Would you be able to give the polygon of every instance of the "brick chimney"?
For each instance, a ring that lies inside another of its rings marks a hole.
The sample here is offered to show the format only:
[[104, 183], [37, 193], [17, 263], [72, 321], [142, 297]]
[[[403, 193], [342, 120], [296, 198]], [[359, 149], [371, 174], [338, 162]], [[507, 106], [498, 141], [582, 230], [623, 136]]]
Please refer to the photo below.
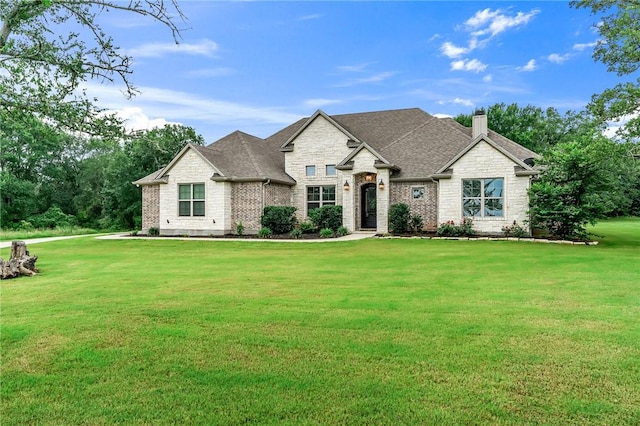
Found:
[[488, 135], [488, 123], [487, 116], [484, 111], [484, 110], [480, 109], [476, 110], [472, 118], [472, 135], [473, 139], [474, 139], [481, 135]]

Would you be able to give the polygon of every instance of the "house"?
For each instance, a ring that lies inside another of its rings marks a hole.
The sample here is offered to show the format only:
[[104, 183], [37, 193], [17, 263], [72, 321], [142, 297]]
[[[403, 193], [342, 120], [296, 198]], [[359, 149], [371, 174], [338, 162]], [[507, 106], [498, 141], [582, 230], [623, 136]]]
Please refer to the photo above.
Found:
[[435, 229], [440, 222], [472, 217], [475, 231], [483, 233], [499, 233], [504, 225], [510, 225], [515, 221], [522, 226], [526, 226], [530, 180], [536, 173], [532, 164], [537, 154], [488, 129], [485, 113], [474, 114], [472, 128], [465, 127], [450, 118], [437, 118], [417, 108], [338, 115], [329, 115], [320, 110], [264, 139], [237, 131], [205, 147], [190, 145], [184, 147], [167, 166], [135, 182], [142, 188], [143, 232], [157, 227], [162, 235], [220, 235], [234, 232], [236, 223], [242, 223], [247, 233], [258, 232], [263, 207], [271, 205], [295, 205], [300, 221], [308, 216], [309, 210], [326, 205], [343, 205], [343, 225], [350, 231], [374, 230], [378, 233], [389, 232], [388, 209], [394, 203], [407, 203], [412, 214], [421, 215], [426, 229]]

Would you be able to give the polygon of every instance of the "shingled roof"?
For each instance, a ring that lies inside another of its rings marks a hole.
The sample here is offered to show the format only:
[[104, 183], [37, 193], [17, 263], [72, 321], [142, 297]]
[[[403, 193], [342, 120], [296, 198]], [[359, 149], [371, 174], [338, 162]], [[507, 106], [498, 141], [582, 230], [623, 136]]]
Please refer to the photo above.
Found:
[[[473, 143], [472, 129], [461, 125], [451, 118], [437, 118], [418, 108], [403, 109], [327, 116], [358, 140], [352, 143], [363, 143], [377, 152], [397, 171], [391, 180], [428, 179]], [[220, 171], [220, 176], [214, 176], [213, 180], [261, 180], [268, 179], [292, 185], [296, 182], [285, 173], [285, 153], [280, 149], [286, 144], [295, 144], [295, 135], [320, 114], [326, 116], [320, 111], [313, 115], [299, 120], [265, 139], [236, 131], [205, 147], [193, 147]], [[540, 157], [536, 153], [490, 130], [487, 137], [511, 156], [522, 161]], [[139, 184], [160, 183], [164, 177], [161, 170], [135, 182]]]

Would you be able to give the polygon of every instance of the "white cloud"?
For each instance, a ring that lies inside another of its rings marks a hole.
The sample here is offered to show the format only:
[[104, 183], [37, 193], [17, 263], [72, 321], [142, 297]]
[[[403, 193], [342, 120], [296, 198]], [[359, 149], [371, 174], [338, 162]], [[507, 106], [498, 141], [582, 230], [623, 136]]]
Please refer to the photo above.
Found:
[[[225, 126], [237, 124], [244, 126], [248, 123], [289, 124], [298, 120], [300, 115], [285, 112], [275, 107], [257, 107], [249, 105], [201, 97], [197, 94], [151, 87], [139, 87], [140, 94], [131, 100], [126, 100], [118, 88], [111, 86], [89, 83], [86, 90], [91, 96], [95, 96], [99, 99], [98, 106], [113, 111], [119, 111], [128, 108], [140, 108], [143, 115], [156, 118], [149, 120], [154, 123], [161, 122], [152, 120], [166, 120], [166, 122], [183, 122], [204, 121], [209, 125], [220, 125]], [[132, 109], [130, 115], [135, 116]]]
[[437, 102], [440, 105], [452, 104], [461, 105], [468, 107], [473, 107], [475, 104], [469, 99], [465, 99], [457, 97], [451, 100], [441, 100]]
[[459, 47], [450, 42], [446, 42], [441, 45], [440, 50], [444, 55], [450, 58], [456, 58], [461, 56], [469, 52], [470, 50], [469, 48]]
[[488, 8], [477, 12], [463, 24], [469, 29], [474, 29], [482, 26], [489, 22], [494, 18], [499, 15], [500, 11], [499, 9], [494, 11], [492, 11]]
[[538, 68], [535, 59], [532, 59], [528, 61], [527, 64], [521, 67], [517, 67], [517, 69], [521, 71], [530, 72], [535, 70]]
[[556, 53], [552, 53], [554, 54], [550, 54], [547, 58], [549, 61], [554, 63], [561, 64], [567, 60], [571, 56], [568, 54], [560, 55]]
[[342, 72], [361, 72], [365, 71], [368, 66], [372, 64], [370, 63], [362, 63], [364, 64], [360, 64], [348, 65], [338, 66], [337, 69]]
[[309, 15], [301, 16], [301, 17], [297, 19], [301, 21], [313, 20], [317, 19], [322, 18], [323, 15], [321, 14], [311, 14]]
[[640, 111], [634, 114], [625, 115], [614, 121], [607, 121], [607, 128], [603, 132], [604, 136], [614, 139], [619, 138], [617, 132], [621, 130], [630, 120], [635, 118], [640, 117]]
[[451, 62], [451, 70], [456, 71], [467, 71], [474, 72], [478, 73], [484, 71], [487, 67], [487, 65], [476, 59], [469, 60], [467, 59], [460, 60]]
[[493, 76], [490, 74], [486, 75], [485, 75], [482, 80], [487, 83], [491, 82], [493, 80]]
[[386, 80], [396, 74], [395, 72], [382, 72], [366, 77], [354, 79], [350, 79], [335, 86], [338, 87], [348, 87], [357, 85], [378, 83], [382, 82]]
[[493, 37], [510, 29], [519, 27], [528, 24], [531, 19], [537, 15], [540, 11], [539, 9], [533, 9], [527, 13], [519, 12], [515, 15], [510, 16], [505, 12], [499, 9], [492, 11], [488, 8], [478, 12], [472, 17], [467, 20], [464, 25], [467, 30], [471, 32], [471, 35], [477, 37], [489, 35], [489, 37]]
[[580, 51], [582, 51], [586, 49], [595, 47], [597, 44], [597, 42], [593, 42], [589, 43], [577, 43], [573, 45], [573, 50]]
[[117, 116], [125, 121], [125, 126], [129, 131], [138, 130], [149, 130], [155, 128], [162, 128], [169, 124], [183, 124], [176, 122], [170, 122], [163, 118], [158, 118], [152, 119], [147, 116], [140, 107], [126, 107], [116, 110], [112, 110]]
[[304, 103], [305, 107], [312, 108], [320, 108], [329, 105], [342, 103], [342, 101], [338, 99], [337, 99], [336, 99], [314, 98], [316, 99], [309, 99], [304, 101]]
[[469, 99], [455, 98], [452, 102], [452, 103], [465, 106], [472, 107], [474, 106], [474, 103], [470, 100]]
[[128, 49], [123, 49], [126, 54], [135, 58], [150, 57], [160, 57], [169, 54], [184, 54], [202, 56], [212, 56], [218, 49], [218, 45], [213, 41], [206, 39], [204, 39], [197, 43], [149, 43]]

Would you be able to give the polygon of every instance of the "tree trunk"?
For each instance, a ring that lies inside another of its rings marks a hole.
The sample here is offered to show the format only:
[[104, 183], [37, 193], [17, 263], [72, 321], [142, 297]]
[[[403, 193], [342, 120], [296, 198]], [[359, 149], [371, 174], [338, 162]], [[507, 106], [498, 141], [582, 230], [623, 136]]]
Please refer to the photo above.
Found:
[[5, 261], [0, 257], [0, 279], [16, 278], [22, 275], [31, 276], [35, 275], [38, 271], [35, 266], [37, 260], [37, 256], [30, 256], [25, 241], [12, 241], [10, 256], [9, 260]]

